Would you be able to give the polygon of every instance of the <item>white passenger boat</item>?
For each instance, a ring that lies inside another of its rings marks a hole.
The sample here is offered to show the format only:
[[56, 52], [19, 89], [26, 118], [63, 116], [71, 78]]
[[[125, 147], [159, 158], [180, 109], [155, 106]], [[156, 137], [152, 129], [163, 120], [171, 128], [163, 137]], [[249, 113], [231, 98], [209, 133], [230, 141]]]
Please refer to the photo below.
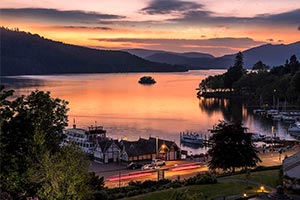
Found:
[[65, 137], [61, 145], [66, 145], [69, 143], [74, 143], [84, 152], [89, 154], [93, 154], [96, 146], [96, 141], [106, 140], [106, 130], [104, 130], [102, 126], [92, 126], [88, 127], [88, 130], [77, 128], [75, 122], [74, 123], [73, 128], [63, 130]]

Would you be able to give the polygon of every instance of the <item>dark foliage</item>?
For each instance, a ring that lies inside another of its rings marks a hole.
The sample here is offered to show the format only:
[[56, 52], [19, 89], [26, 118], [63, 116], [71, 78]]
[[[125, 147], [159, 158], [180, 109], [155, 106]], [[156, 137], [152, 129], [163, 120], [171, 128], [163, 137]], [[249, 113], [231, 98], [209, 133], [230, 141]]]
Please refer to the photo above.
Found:
[[243, 56], [241, 52], [238, 52], [236, 56], [234, 65], [228, 69], [226, 73], [224, 75], [224, 84], [225, 88], [232, 88], [234, 82], [238, 81], [243, 75]]
[[[255, 72], [250, 72], [246, 73], [242, 71], [240, 67], [236, 68], [233, 67], [229, 68], [227, 72], [221, 75], [210, 76], [202, 81], [199, 86], [203, 92], [210, 91], [208, 90], [213, 89], [216, 94], [226, 94], [226, 89], [232, 87], [234, 91], [233, 94], [237, 97], [243, 97], [256, 103], [265, 104], [271, 105], [274, 103], [273, 100], [275, 97], [279, 101], [286, 102], [293, 105], [300, 107], [300, 64], [295, 55], [292, 55], [289, 61], [286, 61], [285, 65], [274, 67], [269, 71], [265, 70], [259, 70]], [[263, 62], [257, 65], [264, 67]], [[241, 63], [240, 61], [235, 63]]]
[[99, 73], [122, 72], [161, 72], [186, 71], [186, 67], [151, 62], [125, 52], [119, 51], [98, 50], [84, 47], [66, 44], [46, 39], [36, 34], [24, 33], [26, 32], [12, 31], [1, 27], [1, 75], [43, 74], [76, 73]]
[[90, 172], [89, 175], [90, 176], [89, 180], [89, 184], [91, 188], [95, 191], [102, 191], [104, 188], [105, 183], [104, 182], [104, 177], [100, 177], [95, 174], [95, 172]]
[[195, 176], [190, 178], [185, 181], [185, 185], [198, 185], [209, 184], [213, 184], [217, 183], [217, 181], [216, 177], [210, 174], [198, 174]]
[[269, 69], [269, 66], [268, 66], [261, 61], [258, 61], [257, 63], [253, 65], [252, 70], [265, 70]]
[[210, 130], [213, 134], [210, 139], [213, 145], [211, 149], [209, 149], [208, 153], [212, 158], [209, 162], [209, 168], [213, 170], [220, 168], [224, 170], [231, 170], [234, 172], [235, 168], [242, 167], [254, 167], [260, 160], [257, 154], [258, 153], [253, 144], [251, 139], [251, 135], [246, 133], [246, 128], [242, 126], [241, 122], [229, 122], [222, 121], [211, 130]]
[[35, 91], [27, 96], [23, 96], [15, 99], [11, 97], [13, 91], [5, 91], [1, 86], [0, 95], [0, 121], [1, 129], [0, 140], [1, 154], [0, 187], [1, 195], [9, 194], [14, 199], [20, 199], [32, 197], [37, 197], [41, 199], [85, 199], [93, 193], [88, 183], [96, 183], [95, 187], [103, 187], [103, 180], [90, 177], [87, 170], [89, 163], [83, 152], [74, 146], [60, 146], [62, 139], [61, 133], [63, 129], [67, 124], [67, 102], [56, 98], [51, 97], [49, 92]]

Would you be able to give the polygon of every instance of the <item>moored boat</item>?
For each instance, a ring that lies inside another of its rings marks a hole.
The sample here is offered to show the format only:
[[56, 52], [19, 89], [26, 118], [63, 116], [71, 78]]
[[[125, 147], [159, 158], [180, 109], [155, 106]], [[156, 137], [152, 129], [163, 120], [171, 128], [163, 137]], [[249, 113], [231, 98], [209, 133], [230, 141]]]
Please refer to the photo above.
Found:
[[296, 116], [287, 115], [283, 115], [282, 118], [283, 121], [286, 122], [291, 122], [291, 123], [296, 121]]
[[180, 141], [183, 143], [188, 143], [192, 144], [203, 145], [203, 138], [198, 134], [194, 133], [190, 133], [186, 132], [188, 133], [180, 133]]
[[88, 130], [83, 129], [79, 128], [76, 127], [75, 121], [74, 120], [73, 128], [71, 128], [63, 130], [63, 133], [65, 137], [62, 143], [60, 144], [63, 146], [68, 144], [69, 143], [73, 143], [77, 145], [84, 152], [88, 154], [93, 154], [96, 147], [97, 140], [98, 141], [106, 140], [106, 130], [104, 130], [102, 126], [92, 126], [88, 127]]
[[251, 137], [252, 141], [256, 141], [255, 142], [259, 141], [263, 141], [264, 140], [266, 136], [262, 134], [256, 133], [247, 133], [251, 135]]
[[280, 114], [276, 114], [278, 115], [273, 115], [272, 118], [273, 121], [280, 121], [282, 119], [282, 115]]
[[293, 136], [296, 137], [300, 137], [300, 121], [299, 121], [295, 122], [296, 123], [290, 125], [288, 129], [288, 133]]
[[265, 113], [265, 109], [254, 109], [253, 112], [253, 114], [264, 114]]

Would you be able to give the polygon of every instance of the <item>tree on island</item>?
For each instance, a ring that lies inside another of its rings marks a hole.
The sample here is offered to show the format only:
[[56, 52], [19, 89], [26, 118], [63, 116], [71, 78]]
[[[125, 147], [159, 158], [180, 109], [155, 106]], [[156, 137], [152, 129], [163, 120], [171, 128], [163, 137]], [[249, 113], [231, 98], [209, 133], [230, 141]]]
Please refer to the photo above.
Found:
[[142, 76], [138, 82], [141, 84], [154, 84], [157, 82], [154, 80], [155, 79], [150, 76], [143, 76], [143, 78]]
[[4, 195], [10, 196], [14, 199], [22, 199], [28, 197], [37, 197], [41, 199], [85, 199], [94, 193], [91, 184], [97, 182], [93, 174], [88, 173], [89, 162], [85, 154], [75, 146], [71, 145], [60, 147], [62, 139], [62, 130], [67, 124], [67, 102], [56, 98], [51, 98], [49, 92], [35, 91], [27, 96], [23, 96], [12, 100], [7, 100], [12, 98], [13, 91], [4, 91], [4, 87], [0, 87], [0, 124], [1, 128], [0, 143], [1, 152], [0, 189], [0, 198]]
[[209, 138], [213, 145], [211, 149], [209, 149], [208, 153], [211, 158], [208, 165], [211, 170], [219, 169], [226, 170], [230, 170], [235, 173], [235, 168], [244, 167], [255, 167], [257, 162], [261, 161], [257, 154], [258, 152], [255, 148], [251, 139], [251, 135], [246, 133], [247, 128], [243, 127], [241, 122], [230, 122], [222, 121], [214, 127], [210, 132], [214, 134]]

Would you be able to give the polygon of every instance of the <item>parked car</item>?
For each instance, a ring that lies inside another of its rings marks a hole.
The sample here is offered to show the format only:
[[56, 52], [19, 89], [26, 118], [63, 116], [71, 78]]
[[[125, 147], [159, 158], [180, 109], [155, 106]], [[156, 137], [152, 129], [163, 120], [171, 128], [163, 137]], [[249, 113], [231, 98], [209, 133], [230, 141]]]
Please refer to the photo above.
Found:
[[164, 160], [160, 159], [156, 159], [152, 160], [152, 161], [151, 165], [152, 164], [155, 166], [161, 166], [166, 164]]
[[132, 162], [127, 165], [127, 169], [138, 169], [142, 167], [143, 165], [144, 164], [133, 162]]
[[144, 170], [147, 170], [156, 169], [157, 167], [151, 163], [152, 164], [146, 164], [140, 169]]

